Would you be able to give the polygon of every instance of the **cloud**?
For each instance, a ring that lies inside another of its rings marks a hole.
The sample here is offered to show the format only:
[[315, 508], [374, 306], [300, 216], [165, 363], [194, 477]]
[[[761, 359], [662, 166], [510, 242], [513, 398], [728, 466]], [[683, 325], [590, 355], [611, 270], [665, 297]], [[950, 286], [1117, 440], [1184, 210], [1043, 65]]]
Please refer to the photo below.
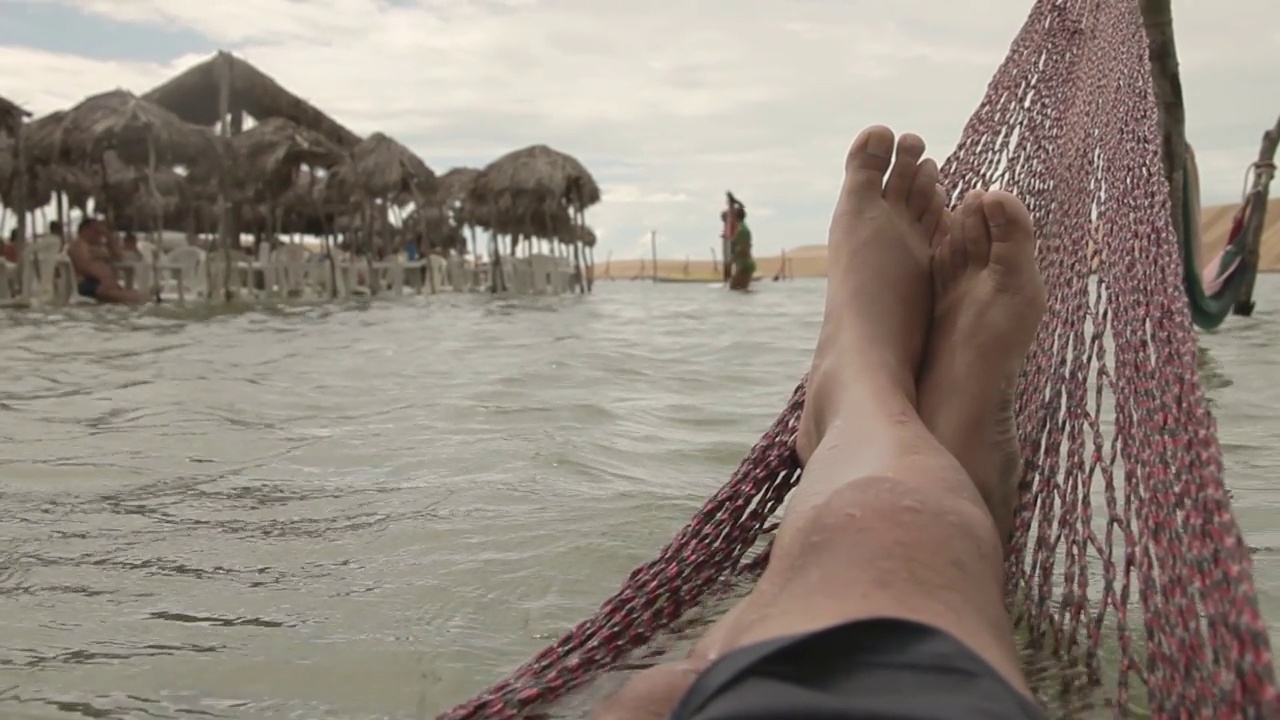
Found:
[[[701, 256], [716, 240], [723, 192], [730, 188], [752, 208], [754, 235], [761, 252], [823, 241], [844, 152], [859, 128], [875, 121], [923, 134], [938, 155], [949, 151], [1031, 5], [1025, 0], [976, 0], [969, 2], [834, 0], [718, 0], [714, 2], [559, 0], [257, 0], [251, 5], [190, 0], [58, 0], [66, 12], [89, 18], [106, 37], [118, 27], [150, 27], [170, 38], [204, 38], [149, 62], [94, 59], [67, 52], [42, 52], [37, 41], [0, 45], [0, 93], [42, 112], [64, 107], [92, 93], [118, 86], [144, 91], [220, 47], [235, 51], [360, 134], [381, 130], [408, 144], [440, 171], [457, 164], [479, 165], [513, 148], [541, 141], [574, 154], [596, 173], [607, 199], [587, 216], [615, 257], [641, 255], [648, 229], [659, 229], [665, 254]], [[1249, 42], [1257, 28], [1280, 26], [1280, 7], [1271, 0], [1238, 0], [1227, 13], [1202, 0], [1174, 0], [1191, 136], [1197, 147], [1207, 199], [1226, 202], [1238, 196], [1241, 172], [1256, 153], [1259, 134], [1275, 119], [1279, 86], [1268, 42]], [[0, 4], [0, 22], [22, 4]]]

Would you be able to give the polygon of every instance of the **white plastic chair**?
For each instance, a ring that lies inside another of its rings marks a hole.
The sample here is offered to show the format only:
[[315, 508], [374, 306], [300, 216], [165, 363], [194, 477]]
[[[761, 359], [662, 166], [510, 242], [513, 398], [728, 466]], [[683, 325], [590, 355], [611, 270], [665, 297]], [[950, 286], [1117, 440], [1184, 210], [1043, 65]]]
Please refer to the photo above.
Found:
[[[24, 281], [22, 290], [25, 299], [31, 302], [42, 303], [67, 302], [70, 298], [70, 292], [61, 292], [56, 282], [59, 266], [65, 262], [65, 256], [61, 254], [62, 240], [55, 236], [44, 236], [26, 244], [22, 258]], [[66, 276], [62, 285], [68, 289], [74, 284], [74, 276], [68, 263], [63, 272]]]
[[537, 294], [559, 294], [558, 270], [557, 257], [545, 254], [537, 254], [528, 257], [530, 277], [530, 292]]
[[464, 292], [470, 289], [473, 275], [464, 256], [454, 255], [447, 259], [447, 271], [448, 285], [453, 291]]
[[305, 295], [308, 288], [307, 272], [309, 257], [314, 255], [301, 245], [282, 245], [270, 253], [269, 262], [273, 269], [279, 292], [288, 297], [299, 297]]
[[[188, 294], [198, 298], [207, 297], [209, 288], [206, 267], [207, 258], [205, 252], [192, 246], [183, 246], [168, 252], [161, 261], [161, 272], [166, 277], [162, 287], [162, 295], [171, 281], [175, 285], [176, 294], [180, 302], [185, 300]], [[172, 280], [167, 277], [171, 274], [176, 275]]]

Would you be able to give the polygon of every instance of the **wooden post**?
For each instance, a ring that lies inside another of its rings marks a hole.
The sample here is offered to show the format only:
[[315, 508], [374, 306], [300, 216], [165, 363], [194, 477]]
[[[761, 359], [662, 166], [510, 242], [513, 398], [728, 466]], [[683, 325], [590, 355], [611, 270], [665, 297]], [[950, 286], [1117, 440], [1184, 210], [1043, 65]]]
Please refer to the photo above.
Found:
[[1243, 230], [1247, 242], [1243, 267], [1236, 272], [1248, 272], [1246, 283], [1233, 308], [1234, 314], [1247, 317], [1253, 313], [1255, 304], [1252, 298], [1260, 257], [1261, 238], [1265, 227], [1265, 215], [1268, 203], [1270, 183], [1276, 173], [1275, 158], [1280, 139], [1280, 117], [1278, 117], [1275, 126], [1263, 134], [1259, 155], [1253, 167], [1253, 183], [1247, 200], [1251, 205], [1246, 226]]
[[[223, 168], [218, 179], [218, 193], [217, 197], [219, 245], [223, 254], [224, 263], [223, 292], [225, 301], [229, 302], [235, 297], [232, 282], [235, 266], [233, 256], [232, 227], [229, 205], [227, 201], [227, 168]], [[230, 58], [223, 53], [219, 53], [215, 60], [214, 67], [215, 76], [218, 87], [219, 134], [224, 138], [230, 137], [231, 129], [229, 121], [231, 98], [231, 71]], [[238, 233], [234, 245], [238, 247]]]
[[33, 281], [26, 261], [26, 239], [27, 189], [28, 169], [26, 165], [22, 139], [22, 116], [12, 118], [14, 168], [17, 199], [15, 210], [17, 235], [16, 242], [19, 261], [17, 270], [22, 298], [30, 297], [29, 290]]
[[1162, 155], [1163, 167], [1169, 188], [1173, 226], [1178, 239], [1184, 243], [1189, 229], [1183, 227], [1182, 211], [1185, 164], [1185, 113], [1173, 27], [1171, 0], [1141, 0], [1140, 5], [1148, 40], [1148, 50], [1154, 89], [1159, 111], [1162, 140]]
[[654, 282], [658, 282], [658, 262], [656, 236], [656, 230], [651, 230], [650, 238], [652, 262], [653, 266], [652, 273], [652, 278]]

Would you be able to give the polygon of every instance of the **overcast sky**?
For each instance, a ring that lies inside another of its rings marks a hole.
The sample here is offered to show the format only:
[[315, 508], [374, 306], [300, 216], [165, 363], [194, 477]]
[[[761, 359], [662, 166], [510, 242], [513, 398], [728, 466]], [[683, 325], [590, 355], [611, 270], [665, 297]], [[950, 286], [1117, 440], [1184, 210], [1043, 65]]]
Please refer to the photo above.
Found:
[[[616, 258], [647, 254], [647, 232], [657, 229], [663, 256], [707, 256], [716, 237], [724, 190], [731, 189], [747, 203], [759, 251], [823, 242], [844, 151], [859, 128], [874, 121], [921, 133], [939, 156], [948, 152], [1031, 5], [1025, 0], [440, 0], [0, 0], [0, 94], [41, 114], [119, 86], [141, 93], [221, 48], [239, 54], [362, 136], [381, 129], [415, 150], [439, 173], [457, 165], [481, 166], [510, 149], [541, 142], [579, 157], [595, 175], [606, 197], [587, 217]], [[1197, 148], [1207, 202], [1233, 201], [1263, 131], [1280, 114], [1280, 3], [1275, 0], [1174, 0], [1190, 138]]]

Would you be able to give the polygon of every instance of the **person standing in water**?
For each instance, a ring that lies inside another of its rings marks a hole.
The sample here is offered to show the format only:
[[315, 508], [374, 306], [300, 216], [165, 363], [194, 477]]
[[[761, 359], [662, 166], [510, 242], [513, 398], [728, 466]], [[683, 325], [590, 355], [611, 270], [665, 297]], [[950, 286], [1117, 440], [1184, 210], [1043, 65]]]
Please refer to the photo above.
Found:
[[730, 289], [742, 291], [748, 289], [757, 267], [752, 255], [752, 240], [751, 233], [745, 221], [746, 215], [745, 207], [730, 191], [727, 195], [729, 207], [722, 216], [726, 219], [725, 236], [728, 242], [727, 255], [731, 269], [728, 279]]

